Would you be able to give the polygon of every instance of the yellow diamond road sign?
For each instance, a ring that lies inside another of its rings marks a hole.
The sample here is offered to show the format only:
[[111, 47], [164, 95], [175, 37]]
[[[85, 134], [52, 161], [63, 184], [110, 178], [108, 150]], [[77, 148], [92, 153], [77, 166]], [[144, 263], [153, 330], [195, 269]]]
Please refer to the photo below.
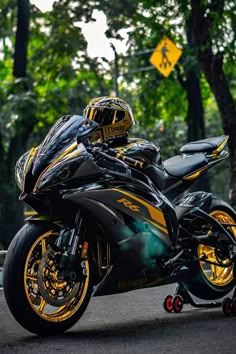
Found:
[[160, 72], [163, 76], [168, 77], [179, 59], [182, 53], [182, 50], [176, 47], [176, 46], [168, 37], [164, 36], [160, 42], [158, 44], [150, 58], [150, 60], [151, 64], [155, 66]]

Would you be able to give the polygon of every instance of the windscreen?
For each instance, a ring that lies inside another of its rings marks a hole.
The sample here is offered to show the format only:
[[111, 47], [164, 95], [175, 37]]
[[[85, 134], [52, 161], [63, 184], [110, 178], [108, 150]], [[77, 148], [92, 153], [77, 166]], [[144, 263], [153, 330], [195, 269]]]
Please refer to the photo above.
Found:
[[33, 174], [37, 174], [38, 170], [40, 170], [42, 166], [47, 164], [53, 159], [60, 155], [61, 151], [65, 149], [74, 142], [78, 141], [79, 142], [90, 135], [94, 131], [97, 129], [98, 125], [96, 122], [89, 120], [83, 116], [75, 115], [69, 116], [64, 116], [57, 121], [51, 129], [39, 147], [35, 158], [33, 170]]

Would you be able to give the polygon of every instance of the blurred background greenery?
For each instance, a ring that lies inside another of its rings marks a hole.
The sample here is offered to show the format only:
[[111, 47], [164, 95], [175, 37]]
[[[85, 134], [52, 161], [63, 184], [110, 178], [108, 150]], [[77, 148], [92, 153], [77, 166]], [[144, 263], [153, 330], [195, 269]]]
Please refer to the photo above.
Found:
[[[21, 154], [32, 146], [39, 144], [51, 126], [61, 115], [74, 113], [82, 114], [84, 108], [91, 98], [98, 96], [116, 94], [128, 101], [133, 108], [135, 117], [138, 123], [132, 134], [151, 140], [161, 147], [162, 158], [165, 159], [179, 153], [179, 147], [188, 141], [224, 134], [229, 135], [229, 145], [230, 158], [228, 162], [222, 163], [208, 180], [201, 188], [207, 188], [236, 207], [236, 110], [235, 106], [236, 88], [236, 69], [234, 64], [236, 56], [236, 2], [229, 0], [167, 0], [163, 1], [145, 0], [117, 0], [113, 2], [106, 0], [65, 0], [55, 1], [51, 9], [43, 12], [28, 0], [0, 0], [0, 212], [0, 247], [6, 247], [23, 222], [24, 216], [23, 206], [18, 201], [19, 192], [14, 183], [14, 166]], [[151, 54], [165, 34], [183, 51], [181, 58], [169, 77], [165, 78], [150, 64], [149, 59]], [[88, 45], [84, 32], [84, 24], [96, 22], [96, 13], [100, 13], [105, 24], [107, 41], [111, 44], [113, 58], [107, 57], [100, 42], [96, 30], [92, 32], [98, 55], [92, 57], [88, 50]], [[127, 50], [120, 52], [118, 43], [124, 43]]]

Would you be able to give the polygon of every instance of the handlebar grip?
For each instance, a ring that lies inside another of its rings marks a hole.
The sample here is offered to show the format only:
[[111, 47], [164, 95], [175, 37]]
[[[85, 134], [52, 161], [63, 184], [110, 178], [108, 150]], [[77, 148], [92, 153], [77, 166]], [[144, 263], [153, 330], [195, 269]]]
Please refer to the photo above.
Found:
[[122, 154], [122, 153], [114, 151], [115, 150], [109, 149], [109, 156], [111, 153], [111, 157], [112, 156], [123, 161], [132, 167], [141, 168], [139, 169], [143, 168], [144, 162], [134, 159]]

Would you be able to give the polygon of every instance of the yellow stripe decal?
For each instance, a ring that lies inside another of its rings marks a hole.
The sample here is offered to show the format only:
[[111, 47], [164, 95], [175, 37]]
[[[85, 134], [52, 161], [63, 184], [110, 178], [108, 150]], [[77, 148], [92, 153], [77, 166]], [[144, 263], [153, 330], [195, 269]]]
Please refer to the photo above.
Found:
[[148, 208], [151, 218], [156, 221], [160, 223], [161, 225], [166, 226], [166, 222], [164, 218], [163, 213], [149, 204], [143, 200], [137, 197], [132, 194], [129, 193], [122, 190], [119, 190], [114, 188], [113, 190], [128, 196], [133, 199], [139, 202]]
[[213, 151], [210, 156], [213, 157], [217, 155], [221, 150], [222, 152], [222, 150], [225, 146], [228, 140], [228, 136], [227, 135], [224, 139], [224, 140], [218, 147], [218, 148]]
[[204, 167], [187, 176], [183, 178], [186, 180], [192, 180], [196, 178], [203, 172], [207, 169], [208, 169], [208, 166]]
[[24, 174], [26, 174], [26, 172], [27, 172], [32, 160], [35, 155], [36, 152], [38, 148], [34, 148], [34, 146], [30, 151], [27, 163], [26, 164]]

